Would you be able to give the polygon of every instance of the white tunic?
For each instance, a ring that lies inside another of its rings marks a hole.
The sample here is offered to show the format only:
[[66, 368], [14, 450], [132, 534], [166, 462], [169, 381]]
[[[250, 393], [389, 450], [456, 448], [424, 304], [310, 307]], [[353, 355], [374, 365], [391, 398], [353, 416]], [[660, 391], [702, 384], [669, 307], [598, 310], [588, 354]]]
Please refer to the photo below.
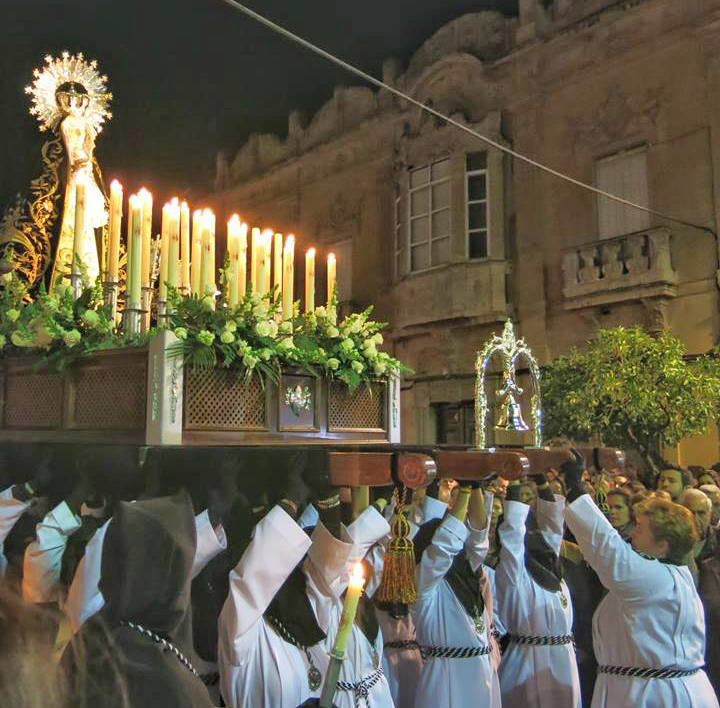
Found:
[[55, 602], [60, 599], [62, 559], [70, 536], [81, 527], [81, 520], [71, 510], [64, 500], [50, 511], [36, 527], [36, 538], [26, 547], [23, 564], [22, 596], [26, 602], [37, 603], [46, 603]]
[[220, 615], [218, 657], [221, 692], [226, 704], [232, 708], [296, 708], [308, 698], [319, 695], [318, 691], [310, 691], [307, 676], [307, 660], [300, 649], [282, 639], [263, 617], [265, 611], [285, 581], [310, 548], [312, 540], [295, 521], [280, 507], [276, 505], [256, 526], [251, 541], [237, 565], [231, 572], [229, 593]]
[[[479, 531], [473, 530], [449, 514], [436, 531], [417, 568], [418, 603], [412, 608], [417, 641], [421, 646], [468, 648], [489, 646], [489, 633], [492, 608], [486, 608], [484, 618], [485, 629], [478, 633], [473, 619], [467, 613], [445, 578], [455, 557], [464, 547], [469, 536], [476, 535], [477, 539], [471, 543], [470, 563], [476, 570], [483, 558], [475, 549], [481, 547], [487, 539], [487, 528]], [[415, 699], [416, 708], [499, 706], [494, 670], [490, 656], [486, 655], [463, 658], [429, 658], [424, 664]]]
[[7, 561], [3, 552], [3, 545], [5, 540], [14, 526], [29, 506], [29, 502], [20, 501], [14, 498], [12, 494], [12, 486], [0, 492], [0, 577], [4, 576], [7, 566]]
[[[388, 648], [387, 643], [398, 641], [416, 641], [416, 633], [411, 611], [397, 619], [384, 610], [375, 609], [382, 632], [384, 643], [383, 667], [390, 687], [393, 700], [397, 708], [414, 708], [416, 692], [423, 666], [421, 654], [417, 648]], [[422, 505], [413, 505], [410, 522], [411, 537], [415, 536], [420, 525], [428, 521], [444, 517], [448, 505], [433, 497], [425, 496]]]
[[[633, 667], [690, 669], [704, 665], [705, 629], [703, 608], [688, 568], [648, 559], [635, 552], [613, 528], [588, 495], [582, 495], [566, 508], [566, 523], [575, 536], [585, 558], [609, 592], [600, 603], [593, 617], [593, 645], [599, 665]], [[592, 701], [593, 708], [717, 708], [718, 703], [705, 672], [701, 671], [691, 677], [668, 679], [641, 679], [598, 674]]]
[[[390, 530], [388, 521], [371, 505], [347, 528], [345, 537], [352, 540], [352, 550], [340, 575], [335, 579], [328, 576], [326, 569], [328, 562], [325, 556], [333, 550], [333, 545], [329, 542], [322, 546], [313, 543], [306, 562], [306, 573], [308, 580], [308, 594], [320, 626], [326, 632], [327, 638], [317, 661], [322, 663], [321, 672], [325, 675], [329, 660], [329, 655], [336, 637], [343, 606], [343, 596], [349, 577], [349, 565], [366, 556], [377, 542], [386, 537]], [[372, 645], [358, 625], [354, 624], [339, 677], [340, 681], [355, 684], [373, 675], [380, 667], [383, 654], [383, 638], [381, 630]], [[367, 703], [371, 708], [393, 708], [394, 704], [387, 679], [384, 674], [369, 691]], [[333, 701], [337, 708], [355, 708], [357, 704], [353, 692], [338, 690]], [[371, 596], [379, 583], [379, 573], [375, 572], [367, 584], [367, 591]]]
[[[86, 545], [85, 552], [76, 569], [63, 609], [69, 620], [72, 631], [76, 633], [84, 622], [103, 608], [104, 600], [99, 585], [101, 574], [103, 542], [111, 519], [107, 520], [93, 535]], [[211, 560], [227, 547], [227, 540], [224, 529], [221, 524], [213, 528], [206, 510], [195, 517], [197, 543], [191, 576], [195, 578]]]
[[[563, 580], [560, 593], [548, 591], [534, 581], [525, 567], [525, 543], [526, 521], [530, 506], [519, 502], [507, 500], [504, 505], [504, 518], [499, 530], [501, 547], [499, 561], [494, 575], [500, 616], [509, 634], [539, 637], [572, 635], [573, 611], [569, 591]], [[511, 641], [502, 657], [499, 673], [503, 704], [509, 706], [531, 706], [539, 708], [579, 708], [581, 704], [580, 686], [574, 647], [571, 643], [553, 646], [537, 646], [520, 644]], [[537, 514], [538, 526], [549, 545], [557, 554], [562, 540], [564, 501], [562, 497], [556, 497], [555, 503], [537, 499]]]

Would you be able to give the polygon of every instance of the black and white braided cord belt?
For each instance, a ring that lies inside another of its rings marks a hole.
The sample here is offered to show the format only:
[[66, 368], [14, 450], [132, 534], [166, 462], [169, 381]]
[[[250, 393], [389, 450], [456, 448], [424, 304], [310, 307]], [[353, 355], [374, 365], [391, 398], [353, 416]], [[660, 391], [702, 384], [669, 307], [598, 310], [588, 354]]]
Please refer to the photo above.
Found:
[[669, 668], [661, 668], [629, 667], [602, 665], [597, 668], [598, 673], [606, 674], [614, 676], [649, 679], [656, 678], [667, 679], [687, 677], [695, 674], [702, 670], [703, 666], [688, 670]]
[[356, 682], [340, 681], [337, 682], [337, 689], [341, 691], [351, 691], [354, 695], [355, 706], [358, 708], [361, 706], [361, 701], [365, 701], [365, 705], [369, 706], [369, 695], [372, 688], [383, 678], [384, 674], [382, 668], [378, 667], [369, 675]]
[[570, 644], [574, 644], [574, 638], [573, 634], [549, 636], [537, 636], [521, 635], [507, 634], [508, 641], [518, 644], [530, 646], [558, 646]]
[[422, 646], [413, 640], [397, 640], [385, 644], [385, 648], [406, 649], [415, 649], [420, 651], [423, 660], [434, 658], [468, 658], [487, 655], [491, 652], [491, 646], [475, 647], [452, 647]]

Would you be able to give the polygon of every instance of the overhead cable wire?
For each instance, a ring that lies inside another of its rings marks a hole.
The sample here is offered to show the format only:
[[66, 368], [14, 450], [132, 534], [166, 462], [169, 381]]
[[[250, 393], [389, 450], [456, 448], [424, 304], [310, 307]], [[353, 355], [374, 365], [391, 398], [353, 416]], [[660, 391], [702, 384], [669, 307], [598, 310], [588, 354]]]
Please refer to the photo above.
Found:
[[371, 84], [392, 94], [451, 125], [498, 150], [541, 171], [610, 200], [641, 211], [665, 220], [710, 233], [716, 237], [714, 229], [668, 215], [652, 208], [639, 204], [605, 191], [552, 168], [481, 134], [466, 125], [442, 113], [396, 88], [380, 80], [309, 41], [235, 0], [221, 0], [225, 3], [268, 28], [331, 62]]

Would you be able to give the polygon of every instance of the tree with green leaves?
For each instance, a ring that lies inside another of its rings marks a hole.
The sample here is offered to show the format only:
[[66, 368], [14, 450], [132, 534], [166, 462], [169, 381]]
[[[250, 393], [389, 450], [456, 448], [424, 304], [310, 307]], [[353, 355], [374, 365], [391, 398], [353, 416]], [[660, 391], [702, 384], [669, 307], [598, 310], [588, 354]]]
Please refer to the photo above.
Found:
[[684, 438], [704, 432], [720, 410], [720, 357], [717, 350], [689, 361], [683, 342], [667, 333], [649, 334], [640, 327], [630, 328], [599, 329], [595, 339], [583, 350], [574, 349], [554, 361], [542, 371], [542, 385], [545, 432], [547, 436], [564, 435], [577, 440], [600, 439], [604, 444], [638, 451], [654, 469], [663, 463], [661, 452], [663, 445], [672, 446]]

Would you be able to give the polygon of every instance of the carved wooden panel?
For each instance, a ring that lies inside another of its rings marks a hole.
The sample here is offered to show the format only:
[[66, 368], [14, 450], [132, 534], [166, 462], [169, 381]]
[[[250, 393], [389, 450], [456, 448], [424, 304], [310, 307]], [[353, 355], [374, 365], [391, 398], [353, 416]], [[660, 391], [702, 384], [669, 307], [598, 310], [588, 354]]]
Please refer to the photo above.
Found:
[[249, 430], [267, 430], [266, 403], [266, 394], [257, 377], [245, 381], [234, 373], [221, 370], [195, 371], [189, 368], [185, 372], [184, 397], [184, 429], [189, 430], [219, 430], [226, 431]]
[[60, 374], [28, 371], [17, 371], [6, 374], [4, 422], [5, 427], [26, 428], [60, 428], [62, 421], [63, 389], [63, 379]]
[[351, 395], [344, 384], [336, 382], [329, 382], [328, 389], [328, 431], [359, 430], [382, 430], [386, 427], [384, 419], [386, 387], [379, 384], [371, 384], [369, 387], [363, 384]]
[[141, 365], [123, 364], [114, 361], [113, 365], [94, 368], [84, 368], [79, 371], [73, 383], [75, 392], [71, 427], [85, 429], [137, 430], [145, 427], [146, 401], [146, 367], [143, 361]]

